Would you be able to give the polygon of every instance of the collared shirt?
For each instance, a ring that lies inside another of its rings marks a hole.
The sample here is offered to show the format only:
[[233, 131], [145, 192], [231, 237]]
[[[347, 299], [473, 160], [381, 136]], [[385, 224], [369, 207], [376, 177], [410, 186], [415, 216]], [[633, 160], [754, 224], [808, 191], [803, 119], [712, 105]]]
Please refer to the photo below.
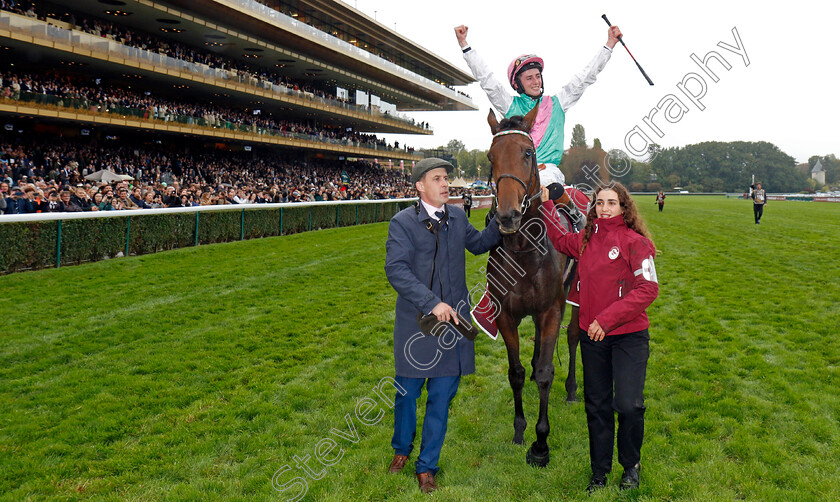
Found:
[[444, 211], [444, 206], [437, 207], [437, 208], [427, 203], [421, 199], [421, 202], [427, 213], [430, 217], [436, 221], [439, 221], [439, 217], [435, 213], [439, 211]]

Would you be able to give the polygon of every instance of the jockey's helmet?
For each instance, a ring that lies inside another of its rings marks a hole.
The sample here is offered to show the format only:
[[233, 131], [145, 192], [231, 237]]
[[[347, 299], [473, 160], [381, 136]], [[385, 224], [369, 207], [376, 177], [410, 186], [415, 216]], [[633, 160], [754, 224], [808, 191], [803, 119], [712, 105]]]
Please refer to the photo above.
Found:
[[521, 73], [527, 70], [534, 68], [538, 69], [542, 75], [544, 64], [543, 59], [533, 54], [523, 54], [511, 62], [508, 68], [508, 79], [510, 84], [515, 91], [521, 94], [525, 91], [519, 83], [518, 78]]

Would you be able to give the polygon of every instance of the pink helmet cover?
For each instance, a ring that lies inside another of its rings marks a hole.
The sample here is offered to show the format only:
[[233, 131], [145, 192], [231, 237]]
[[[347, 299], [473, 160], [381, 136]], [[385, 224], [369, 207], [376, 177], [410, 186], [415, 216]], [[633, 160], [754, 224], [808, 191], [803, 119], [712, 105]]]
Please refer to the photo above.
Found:
[[532, 54], [523, 54], [515, 59], [509, 64], [507, 74], [509, 83], [517, 92], [521, 92], [517, 87], [515, 80], [516, 76], [521, 72], [523, 68], [532, 67], [537, 66], [542, 73], [544, 66], [544, 62], [542, 58]]

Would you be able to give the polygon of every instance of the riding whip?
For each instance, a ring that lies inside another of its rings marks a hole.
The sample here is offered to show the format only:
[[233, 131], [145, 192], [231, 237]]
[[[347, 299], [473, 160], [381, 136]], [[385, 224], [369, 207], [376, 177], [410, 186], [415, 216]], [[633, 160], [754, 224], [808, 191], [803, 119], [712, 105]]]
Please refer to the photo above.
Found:
[[[627, 51], [630, 56], [633, 60], [640, 71], [649, 84], [652, 86], [654, 85], [652, 81], [636, 60], [623, 41], [621, 36], [619, 36], [618, 40], [624, 47]], [[601, 16], [609, 26], [612, 26], [610, 22], [606, 16], [606, 13]]]

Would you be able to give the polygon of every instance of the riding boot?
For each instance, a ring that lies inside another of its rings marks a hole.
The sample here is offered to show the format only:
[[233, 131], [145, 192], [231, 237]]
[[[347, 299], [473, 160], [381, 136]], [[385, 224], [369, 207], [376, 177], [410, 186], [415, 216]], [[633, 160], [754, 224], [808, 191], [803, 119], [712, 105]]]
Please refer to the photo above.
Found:
[[497, 207], [495, 197], [492, 201], [491, 206], [487, 213], [485, 217], [485, 227], [489, 226], [490, 222], [495, 218], [496, 213], [496, 209]]
[[495, 206], [491, 207], [485, 217], [485, 227], [489, 226], [490, 222], [495, 218], [496, 212]]
[[586, 223], [586, 219], [582, 212], [578, 208], [575, 203], [571, 203], [565, 208], [568, 213], [571, 222], [574, 228], [574, 232], [577, 233], [583, 230]]
[[568, 196], [564, 199], [563, 198], [565, 191], [564, 186], [559, 183], [552, 183], [547, 186], [549, 199], [556, 201], [562, 200], [568, 200]]
[[563, 186], [559, 184], [552, 184], [547, 187], [549, 190], [549, 195], [558, 211], [562, 211], [567, 217], [572, 226], [575, 233], [579, 232], [585, 227], [585, 217], [578, 208], [574, 201], [570, 197], [569, 192], [565, 191]]

